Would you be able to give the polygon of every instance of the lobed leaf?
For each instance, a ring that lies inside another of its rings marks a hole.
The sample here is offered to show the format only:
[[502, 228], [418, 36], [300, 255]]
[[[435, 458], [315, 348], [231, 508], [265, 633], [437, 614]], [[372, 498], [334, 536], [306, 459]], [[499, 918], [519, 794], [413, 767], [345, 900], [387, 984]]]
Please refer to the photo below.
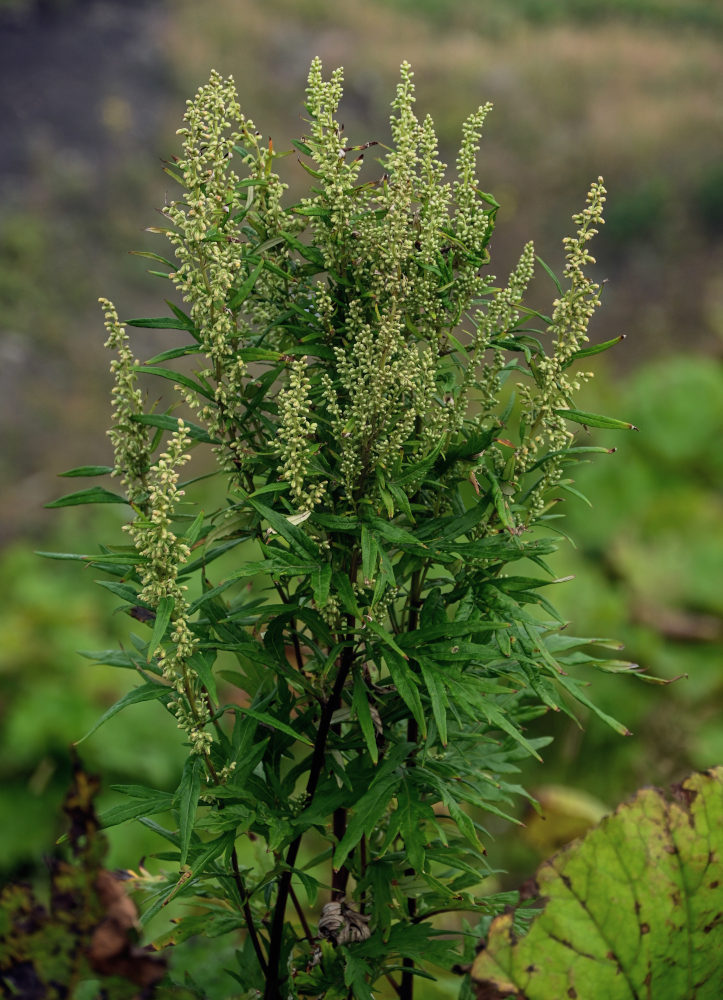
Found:
[[478, 997], [507, 997], [519, 1000], [559, 1000], [564, 997], [628, 1000], [632, 997], [719, 1000], [723, 983], [720, 964], [723, 940], [723, 767], [688, 777], [668, 795], [655, 788], [644, 789], [592, 831], [543, 864], [534, 879], [545, 905], [525, 936], [518, 939], [512, 930], [514, 913], [506, 913], [494, 919], [485, 946], [471, 969]]

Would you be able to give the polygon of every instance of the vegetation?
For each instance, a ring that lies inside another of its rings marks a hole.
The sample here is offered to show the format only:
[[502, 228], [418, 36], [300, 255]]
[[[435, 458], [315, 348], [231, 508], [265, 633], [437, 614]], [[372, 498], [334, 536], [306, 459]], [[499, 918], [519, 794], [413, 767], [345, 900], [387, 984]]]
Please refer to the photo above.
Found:
[[[570, 666], [638, 669], [606, 655], [608, 641], [572, 637], [540, 588], [556, 581], [544, 558], [555, 550], [556, 499], [574, 493], [568, 467], [601, 447], [577, 444], [570, 424], [623, 430], [633, 425], [576, 408], [574, 395], [591, 376], [577, 367], [618, 341], [584, 346], [601, 288], [587, 277], [588, 245], [602, 221], [604, 187], [593, 183], [573, 237], [565, 239], [566, 269], [549, 317], [523, 304], [536, 257], [529, 242], [504, 287], [485, 276], [498, 204], [478, 187], [475, 160], [487, 105], [466, 119], [454, 184], [446, 182], [431, 118], [416, 119], [411, 69], [404, 63], [390, 126], [394, 142], [371, 177], [362, 175], [368, 142], [354, 145], [337, 118], [342, 71], [325, 81], [314, 60], [307, 93], [308, 134], [294, 143], [314, 181], [310, 196], [284, 208], [274, 149], [241, 112], [232, 83], [214, 74], [186, 110], [183, 156], [167, 170], [185, 189], [165, 210], [177, 263], [150, 252], [182, 294], [188, 313], [171, 304], [171, 316], [130, 320], [132, 327], [180, 330], [187, 341], [139, 365], [111, 302], [102, 299], [114, 376], [113, 467], [80, 467], [69, 476], [119, 475], [127, 495], [96, 486], [66, 495], [52, 506], [129, 503], [135, 515], [126, 527], [132, 544], [76, 557], [113, 577], [104, 584], [152, 634], [124, 652], [105, 651], [94, 658], [137, 672], [142, 682], [107, 711], [94, 728], [129, 705], [159, 700], [185, 734], [188, 755], [175, 793], [135, 784], [118, 789], [131, 798], [103, 815], [105, 826], [138, 816], [171, 844], [179, 870], [150, 877], [146, 921], [173, 897], [197, 904], [172, 937], [245, 929], [236, 980], [271, 1000], [280, 994], [370, 997], [375, 982], [387, 980], [407, 1000], [430, 961], [447, 970], [468, 954], [475, 923], [458, 941], [438, 934], [435, 917], [460, 911], [485, 919], [507, 902], [476, 889], [485, 874], [484, 828], [468, 808], [503, 816], [521, 787], [509, 781], [517, 762], [548, 742], [526, 737], [527, 723], [549, 709], [572, 713], [567, 697], [595, 709]], [[193, 445], [211, 444], [229, 495], [219, 510], [194, 512], [179, 477]], [[170, 380], [197, 423], [165, 412], [146, 412], [137, 376], [142, 373]], [[248, 865], [240, 854], [245, 837], [266, 843], [265, 859]], [[302, 891], [310, 908], [325, 894], [315, 936], [302, 908]], [[179, 358], [203, 359], [191, 375], [165, 366]], [[149, 818], [171, 810], [171, 829]], [[626, 727], [599, 712], [619, 733]]]

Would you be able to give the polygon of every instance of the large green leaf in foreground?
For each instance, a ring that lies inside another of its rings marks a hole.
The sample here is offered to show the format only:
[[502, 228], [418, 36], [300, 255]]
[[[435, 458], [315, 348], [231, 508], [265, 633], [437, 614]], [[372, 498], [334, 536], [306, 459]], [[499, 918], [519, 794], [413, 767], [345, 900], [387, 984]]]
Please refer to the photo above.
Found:
[[723, 993], [723, 767], [692, 776], [673, 788], [669, 800], [660, 789], [644, 789], [588, 834], [543, 864], [535, 877], [545, 905], [524, 937], [514, 938], [512, 913], [494, 919], [485, 948], [477, 957], [471, 973], [480, 997], [486, 1000], [513, 997], [523, 1000], [634, 1000], [720, 1000]]

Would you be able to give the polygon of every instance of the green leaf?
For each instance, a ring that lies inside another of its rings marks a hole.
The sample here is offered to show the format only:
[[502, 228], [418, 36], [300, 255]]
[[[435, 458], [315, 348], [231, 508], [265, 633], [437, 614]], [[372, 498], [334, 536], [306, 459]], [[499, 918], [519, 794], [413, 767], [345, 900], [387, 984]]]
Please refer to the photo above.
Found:
[[604, 342], [575, 351], [565, 366], [567, 367], [576, 361], [586, 357], [592, 356], [606, 351], [619, 343], [625, 339], [625, 335], [623, 334]]
[[314, 541], [303, 530], [293, 523], [284, 515], [265, 506], [252, 496], [248, 496], [248, 501], [261, 517], [268, 522], [272, 529], [286, 540], [296, 554], [304, 560], [308, 559], [309, 555], [315, 558], [320, 558], [319, 549]]
[[175, 303], [168, 299], [164, 299], [165, 303], [177, 318], [185, 324], [184, 328], [198, 341], [200, 340], [200, 336], [196, 327], [191, 317], [181, 310]]
[[250, 347], [246, 347], [238, 350], [237, 354], [244, 362], [255, 362], [264, 361], [277, 362], [281, 360], [282, 354], [277, 351], [264, 348]]
[[541, 257], [536, 255], [536, 259], [554, 283], [558, 295], [562, 297], [564, 293], [558, 278], [552, 270]]
[[401, 549], [427, 554], [427, 546], [413, 534], [400, 526], [390, 521], [374, 517], [370, 517], [369, 522], [374, 529], [384, 538]]
[[419, 666], [429, 695], [434, 718], [439, 734], [440, 740], [443, 746], [447, 746], [447, 730], [446, 711], [447, 699], [442, 674], [431, 665], [422, 659]]
[[236, 705], [232, 705], [234, 711], [247, 715], [262, 724], [284, 733], [309, 746], [313, 746], [312, 741], [302, 733], [298, 732], [291, 727], [272, 716], [264, 712]]
[[288, 245], [294, 249], [306, 259], [319, 268], [323, 268], [325, 263], [323, 254], [316, 246], [304, 244], [290, 233], [281, 231], [281, 235]]
[[639, 430], [636, 426], [631, 423], [602, 415], [595, 414], [575, 409], [555, 409], [555, 413], [565, 418], [585, 426], [593, 426], [608, 429], [624, 429]]
[[120, 583], [116, 581], [97, 580], [96, 583], [100, 586], [108, 590], [128, 603], [132, 605], [139, 605], [138, 591], [127, 584]]
[[218, 697], [215, 677], [214, 677], [211, 666], [215, 657], [214, 651], [207, 651], [203, 652], [197, 651], [189, 658], [188, 665], [195, 671], [213, 701], [217, 701]]
[[137, 318], [124, 321], [127, 325], [138, 328], [165, 329], [169, 329], [184, 330], [190, 332], [193, 330], [192, 324], [178, 317], [154, 317], [150, 318]]
[[111, 789], [121, 792], [130, 797], [131, 801], [114, 805], [100, 812], [98, 819], [101, 827], [108, 828], [141, 816], [148, 816], [161, 812], [169, 811], [172, 807], [174, 797], [172, 793], [163, 792], [137, 785], [113, 785]]
[[[195, 381], [187, 375], [165, 368], [153, 365], [135, 365], [133, 371], [136, 372], [150, 374], [158, 376], [183, 386], [194, 392], [199, 394], [212, 401], [215, 401], [215, 395], [212, 389]], [[175, 430], [178, 426], [177, 419], [175, 422]]]
[[[555, 673], [556, 682], [566, 689], [575, 699], [588, 708], [602, 720], [617, 732], [624, 736], [628, 736], [632, 735], [629, 729], [624, 725], [595, 705], [584, 693], [582, 689], [583, 684], [576, 679], [563, 674]], [[540, 644], [540, 648], [543, 649], [543, 644]]]
[[412, 867], [417, 872], [422, 872], [425, 868], [425, 847], [427, 839], [425, 828], [425, 819], [433, 815], [432, 809], [428, 804], [420, 802], [419, 792], [409, 781], [405, 781], [397, 792], [397, 812], [399, 816], [399, 828], [404, 841], [404, 851]]
[[410, 669], [406, 661], [392, 649], [385, 649], [384, 655], [392, 680], [399, 694], [409, 709], [417, 723], [422, 735], [426, 737], [426, 721], [416, 678]]
[[77, 467], [59, 474], [59, 477], [89, 477], [107, 475], [113, 472], [113, 467], [108, 466], [97, 465], [93, 466], [85, 466]]
[[381, 767], [367, 792], [356, 802], [349, 817], [346, 832], [335, 850], [333, 863], [335, 868], [340, 868], [348, 856], [364, 835], [369, 836], [389, 807], [390, 800], [402, 781], [402, 777], [397, 761], [387, 760]]
[[372, 969], [368, 964], [343, 947], [343, 952], [345, 960], [344, 971], [344, 983], [347, 987], [351, 987], [354, 1000], [376, 1000], [369, 984], [369, 978], [372, 974]]
[[189, 866], [193, 874], [198, 875], [202, 874], [211, 862], [227, 849], [232, 848], [235, 838], [235, 831], [231, 830], [220, 835], [215, 839], [209, 842], [197, 851], [193, 851], [189, 862]]
[[192, 834], [195, 817], [201, 790], [201, 781], [204, 767], [202, 758], [198, 755], [194, 755], [186, 759], [180, 784], [175, 798], [179, 814], [180, 866], [185, 865]]
[[149, 682], [133, 689], [116, 702], [100, 717], [83, 737], [75, 743], [76, 746], [88, 739], [97, 729], [116, 714], [128, 706], [147, 701], [171, 697], [171, 690], [164, 685]]
[[311, 522], [320, 526], [330, 531], [337, 532], [354, 534], [358, 531], [359, 525], [359, 519], [353, 516], [344, 516], [328, 514], [324, 514], [313, 512], [311, 518]]
[[95, 486], [66, 495], [54, 501], [45, 504], [45, 508], [58, 508], [77, 505], [106, 503], [121, 504], [128, 504], [128, 500], [124, 497], [99, 486]]
[[231, 310], [239, 308], [250, 294], [257, 280], [264, 268], [264, 261], [261, 260], [230, 299], [228, 305]]
[[375, 537], [366, 524], [362, 524], [361, 531], [362, 573], [365, 582], [370, 581], [374, 578], [377, 559], [377, 545]]
[[[173, 432], [177, 431], [178, 427], [178, 418], [172, 416], [168, 414], [137, 414], [132, 417], [134, 422], [159, 428]], [[216, 443], [214, 439], [201, 427], [184, 419], [184, 426], [187, 433], [191, 439], [201, 441], [205, 443]]]
[[136, 670], [143, 664], [142, 658], [123, 650], [110, 649], [106, 650], [94, 651], [78, 650], [79, 655], [96, 663], [113, 667]]
[[723, 880], [719, 861], [723, 853], [723, 767], [693, 775], [667, 795], [657, 788], [645, 788], [592, 831], [543, 864], [535, 877], [544, 908], [521, 939], [513, 931], [514, 913], [506, 913], [493, 920], [485, 947], [474, 963], [472, 977], [480, 996], [508, 995], [530, 1000], [559, 1000], [564, 997], [628, 1000], [632, 997], [718, 1000], [721, 994], [720, 956], [723, 952]]
[[291, 142], [294, 147], [305, 155], [309, 156], [313, 156], [313, 153], [310, 147], [301, 141], [300, 140], [292, 139]]
[[321, 565], [317, 565], [311, 574], [311, 584], [314, 596], [314, 600], [318, 608], [322, 608], [327, 604], [332, 573], [332, 568], [330, 563], [322, 563]]
[[502, 523], [513, 536], [516, 532], [516, 526], [506, 498], [496, 477], [489, 467], [485, 466], [484, 473], [490, 483], [493, 502], [498, 516]]
[[340, 599], [342, 607], [346, 613], [361, 618], [361, 614], [352, 585], [346, 573], [342, 572], [334, 572], [332, 578], [333, 586]]
[[371, 758], [375, 765], [378, 761], [378, 750], [375, 731], [369, 704], [366, 686], [361, 674], [357, 674], [354, 679], [352, 707], [358, 721]]
[[145, 561], [144, 557], [131, 553], [100, 553], [96, 555], [77, 553], [52, 552], [36, 550], [35, 554], [41, 557], [60, 560], [83, 561], [97, 567], [105, 564], [109, 565], [114, 564], [133, 566], [135, 562], [139, 563]]
[[182, 347], [167, 350], [153, 356], [145, 361], [144, 364], [149, 365], [154, 365], [179, 358], [202, 353], [203, 349], [197, 345], [187, 345]]
[[175, 598], [167, 596], [160, 599], [156, 609], [156, 616], [151, 637], [146, 654], [146, 661], [150, 662], [153, 654], [162, 640], [164, 636], [172, 615], [175, 605]]
[[443, 787], [442, 790], [442, 800], [463, 837], [479, 852], [483, 853], [484, 849], [478, 838], [476, 829], [473, 821], [462, 808], [455, 798]]
[[171, 270], [175, 270], [177, 265], [174, 264], [170, 261], [162, 256], [150, 251], [144, 251], [130, 250], [129, 254], [158, 262], [168, 266]]

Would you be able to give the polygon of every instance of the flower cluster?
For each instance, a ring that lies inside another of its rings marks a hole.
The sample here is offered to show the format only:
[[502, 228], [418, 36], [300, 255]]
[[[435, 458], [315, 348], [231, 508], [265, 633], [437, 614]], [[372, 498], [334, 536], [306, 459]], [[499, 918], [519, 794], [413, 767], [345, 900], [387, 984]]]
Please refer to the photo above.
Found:
[[189, 665], [198, 644], [189, 621], [189, 606], [185, 596], [185, 586], [178, 582], [179, 572], [190, 554], [190, 546], [172, 530], [177, 506], [184, 494], [178, 483], [180, 470], [190, 457], [188, 451], [191, 441], [183, 421], [179, 419], [177, 429], [170, 437], [166, 449], [151, 467], [147, 475], [148, 491], [146, 507], [127, 527], [139, 554], [138, 571], [143, 587], [139, 595], [140, 600], [158, 608], [164, 600], [172, 601], [170, 644], [157, 650], [155, 657], [165, 679], [172, 685], [174, 692], [174, 710], [179, 726], [188, 734], [193, 753], [205, 754], [213, 738], [203, 728], [208, 720], [209, 712], [200, 681]]
[[279, 413], [279, 429], [276, 447], [281, 457], [282, 478], [290, 482], [292, 495], [297, 506], [302, 510], [311, 510], [321, 502], [327, 484], [323, 482], [310, 485], [306, 482], [310, 457], [310, 446], [318, 425], [310, 419], [311, 407], [309, 392], [310, 382], [306, 373], [306, 358], [299, 358], [291, 364], [288, 381], [284, 389], [280, 392], [278, 401]]
[[166, 450], [150, 469], [147, 477], [148, 494], [145, 512], [138, 515], [128, 528], [140, 557], [140, 572], [143, 585], [140, 598], [154, 606], [162, 599], [168, 597], [176, 599], [182, 597], [183, 589], [177, 582], [180, 567], [190, 553], [188, 545], [176, 536], [172, 528], [177, 501], [185, 494], [178, 486], [179, 470], [191, 458], [187, 451], [191, 441], [183, 422], [179, 419], [178, 428], [170, 438]]
[[458, 178], [453, 187], [454, 200], [457, 207], [454, 219], [455, 237], [464, 246], [469, 258], [460, 268], [458, 280], [458, 295], [472, 297], [478, 292], [482, 283], [479, 274], [478, 259], [485, 249], [490, 235], [493, 218], [488, 211], [488, 204], [480, 195], [476, 174], [477, 155], [484, 122], [492, 107], [492, 103], [487, 103], [469, 116], [463, 124], [463, 139], [457, 159]]
[[[310, 135], [306, 141], [314, 156], [325, 202], [329, 209], [328, 220], [311, 215], [314, 244], [322, 254], [328, 267], [336, 269], [348, 250], [345, 238], [355, 206], [353, 188], [361, 168], [362, 160], [358, 158], [348, 159], [349, 146], [341, 124], [336, 121], [335, 116], [343, 91], [343, 70], [339, 68], [333, 72], [330, 81], [323, 80], [321, 60], [315, 57], [310, 66], [307, 89], [307, 109], [310, 115]], [[302, 199], [302, 208], [313, 208], [313, 199]]]
[[143, 505], [147, 495], [147, 476], [150, 464], [150, 449], [147, 428], [133, 418], [143, 413], [143, 397], [137, 382], [136, 366], [137, 361], [133, 354], [125, 328], [120, 324], [115, 306], [108, 300], [101, 297], [100, 301], [105, 317], [105, 327], [108, 334], [105, 346], [117, 353], [110, 366], [114, 379], [112, 391], [113, 409], [112, 426], [108, 433], [114, 448], [114, 475], [119, 477], [127, 490], [129, 502], [133, 505]]
[[[496, 292], [485, 310], [480, 309], [476, 312], [471, 363], [465, 374], [465, 389], [474, 383], [481, 409], [476, 419], [480, 423], [486, 421], [498, 402], [501, 385], [500, 374], [506, 364], [507, 358], [502, 348], [494, 345], [496, 340], [504, 339], [520, 320], [519, 308], [533, 274], [535, 257], [533, 242], [528, 242], [524, 248], [517, 265], [510, 275], [507, 285]], [[481, 360], [489, 350], [493, 356], [481, 365]]]
[[324, 397], [341, 454], [340, 472], [348, 497], [357, 497], [376, 468], [385, 469], [400, 452], [411, 435], [416, 423], [426, 417], [435, 392], [434, 361], [431, 351], [406, 342], [403, 334], [402, 317], [394, 312], [380, 318], [375, 326], [365, 322], [361, 302], [355, 300], [349, 304], [347, 325], [350, 342], [349, 348], [336, 347], [336, 386], [326, 372], [322, 377]]
[[[590, 320], [601, 300], [601, 286], [590, 279], [585, 272], [585, 266], [596, 263], [587, 246], [603, 222], [603, 209], [606, 193], [600, 177], [588, 191], [585, 210], [572, 217], [578, 228], [576, 236], [565, 238], [566, 263], [564, 274], [570, 285], [554, 303], [551, 324], [548, 331], [554, 338], [554, 353], [537, 361], [534, 386], [520, 385], [523, 405], [528, 415], [529, 431], [523, 454], [528, 468], [533, 465], [543, 450], [558, 451], [569, 445], [574, 433], [568, 430], [562, 411], [570, 406], [571, 398], [592, 375], [586, 372], [570, 373], [569, 368], [577, 353], [589, 339], [587, 333]], [[554, 460], [546, 463], [544, 473], [534, 489], [531, 517], [535, 516], [542, 509], [544, 493], [560, 479], [561, 464]]]

